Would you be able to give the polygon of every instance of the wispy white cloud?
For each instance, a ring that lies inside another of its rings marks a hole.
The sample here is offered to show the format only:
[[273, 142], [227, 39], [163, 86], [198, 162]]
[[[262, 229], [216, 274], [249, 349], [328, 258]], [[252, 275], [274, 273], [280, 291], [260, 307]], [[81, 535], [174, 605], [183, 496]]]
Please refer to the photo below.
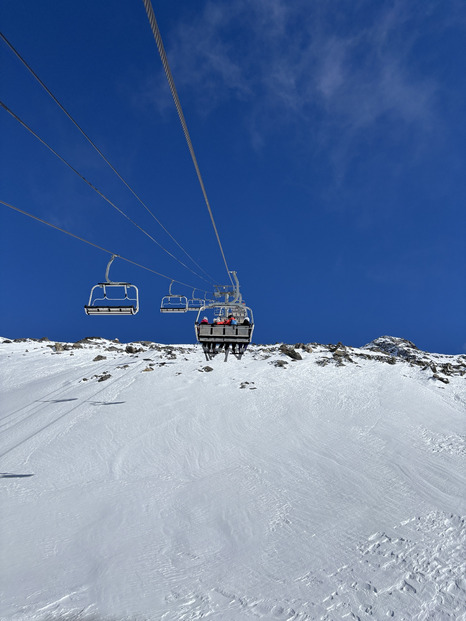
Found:
[[[196, 19], [181, 23], [164, 37], [171, 66], [183, 101], [197, 102], [204, 115], [232, 100], [244, 102], [245, 125], [251, 129], [251, 141], [256, 147], [267, 142], [267, 136], [274, 128], [295, 124], [300, 133], [314, 122], [318, 128], [314, 128], [323, 146], [329, 129], [339, 135], [341, 149], [383, 119], [429, 131], [433, 124], [437, 85], [434, 77], [419, 73], [411, 60], [411, 53], [420, 35], [416, 27], [416, 12], [422, 5], [408, 5], [401, 1], [377, 3], [361, 0], [348, 4], [339, 0], [309, 2], [302, 0], [234, 0], [222, 2], [210, 0], [203, 5], [203, 11]], [[429, 0], [422, 4], [423, 16], [433, 3]]]

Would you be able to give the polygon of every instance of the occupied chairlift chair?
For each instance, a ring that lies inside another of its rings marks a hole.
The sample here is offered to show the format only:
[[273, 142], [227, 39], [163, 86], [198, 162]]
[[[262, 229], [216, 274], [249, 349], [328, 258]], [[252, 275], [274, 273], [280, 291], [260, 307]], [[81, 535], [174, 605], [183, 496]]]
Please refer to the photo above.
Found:
[[[119, 255], [112, 255], [106, 269], [105, 277], [106, 281], [98, 284], [92, 287], [88, 303], [84, 308], [87, 315], [135, 315], [139, 309], [139, 294], [136, 286], [126, 282], [114, 282], [109, 279], [109, 270], [113, 260]], [[119, 295], [117, 297], [109, 297], [109, 291]], [[104, 297], [97, 297], [101, 291]]]
[[[251, 341], [254, 328], [253, 316], [252, 309], [243, 305], [236, 305], [232, 304], [224, 305], [216, 304], [205, 306], [200, 309], [197, 317], [196, 326], [196, 337], [199, 343], [201, 343], [207, 360], [211, 360], [216, 354], [223, 350], [227, 361], [229, 350], [240, 360], [247, 346]], [[201, 316], [209, 311], [214, 314], [215, 318], [221, 321], [227, 320], [230, 315], [234, 316], [239, 325], [220, 325], [213, 323], [204, 324], [200, 322]], [[242, 323], [247, 316], [250, 321], [249, 325]]]
[[183, 312], [183, 313], [188, 311], [188, 297], [180, 295], [176, 295], [172, 293], [172, 286], [174, 281], [171, 281], [169, 288], [169, 293], [162, 298], [160, 312], [163, 313], [178, 313]]
[[[239, 289], [239, 283], [235, 272], [230, 272], [235, 280], [235, 287], [233, 293], [227, 290], [223, 292], [217, 291], [214, 296], [224, 298], [222, 302], [215, 302], [205, 305], [199, 309], [195, 325], [196, 339], [201, 343], [207, 360], [211, 360], [220, 351], [225, 351], [225, 361], [227, 361], [229, 350], [240, 360], [252, 338], [254, 327], [254, 321], [252, 309], [244, 304]], [[200, 323], [202, 315], [213, 315], [214, 319], [225, 321], [232, 314], [237, 321], [239, 325], [217, 325], [213, 323]], [[249, 325], [243, 322], [249, 317]], [[233, 294], [233, 300], [228, 299]]]

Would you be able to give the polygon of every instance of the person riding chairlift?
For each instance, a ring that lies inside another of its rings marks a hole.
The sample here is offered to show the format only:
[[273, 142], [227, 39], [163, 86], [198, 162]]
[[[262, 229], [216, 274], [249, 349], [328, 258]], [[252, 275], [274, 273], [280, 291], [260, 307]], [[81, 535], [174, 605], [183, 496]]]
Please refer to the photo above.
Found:
[[233, 315], [229, 315], [229, 316], [225, 323], [227, 325], [237, 325], [237, 322]]
[[204, 316], [200, 323], [203, 324], [209, 324], [208, 318], [205, 316]]

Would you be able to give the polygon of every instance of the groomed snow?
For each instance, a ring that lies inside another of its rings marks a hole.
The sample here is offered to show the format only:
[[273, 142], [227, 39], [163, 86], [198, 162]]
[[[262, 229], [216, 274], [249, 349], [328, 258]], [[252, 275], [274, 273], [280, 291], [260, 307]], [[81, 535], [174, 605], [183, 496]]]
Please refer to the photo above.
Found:
[[410, 361], [381, 351], [316, 345], [298, 350], [303, 360], [294, 360], [277, 346], [252, 347], [241, 360], [219, 356], [207, 364], [199, 347], [132, 343], [134, 354], [118, 343], [93, 339], [75, 346], [33, 341], [0, 342], [1, 522], [0, 618], [6, 620], [76, 619], [225, 620], [259, 619], [285, 621], [361, 619], [466, 620], [465, 490], [465, 356], [441, 356], [415, 351]]

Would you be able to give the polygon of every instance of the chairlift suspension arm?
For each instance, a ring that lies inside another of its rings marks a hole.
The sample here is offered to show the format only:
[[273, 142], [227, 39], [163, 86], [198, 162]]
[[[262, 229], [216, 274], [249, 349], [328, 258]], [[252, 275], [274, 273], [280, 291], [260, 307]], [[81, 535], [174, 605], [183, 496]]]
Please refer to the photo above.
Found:
[[106, 282], [109, 283], [111, 283], [114, 282], [109, 279], [109, 272], [111, 264], [118, 255], [113, 254], [111, 258], [108, 263], [106, 270], [105, 277]]

